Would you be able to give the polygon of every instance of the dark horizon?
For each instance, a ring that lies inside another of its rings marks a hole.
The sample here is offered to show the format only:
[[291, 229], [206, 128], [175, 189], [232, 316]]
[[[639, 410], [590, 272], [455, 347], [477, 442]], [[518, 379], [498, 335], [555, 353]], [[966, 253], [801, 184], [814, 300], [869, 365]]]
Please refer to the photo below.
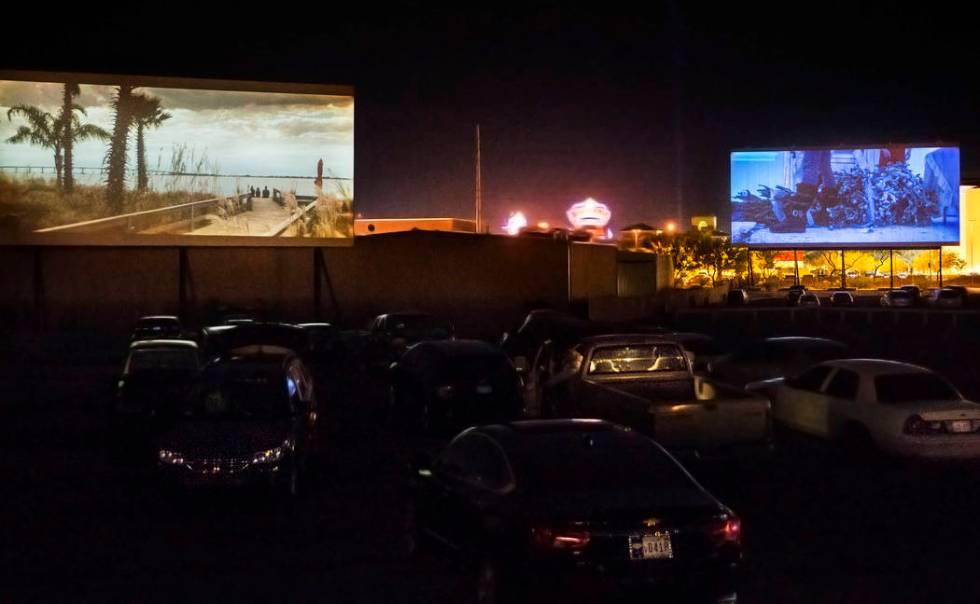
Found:
[[[961, 71], [978, 57], [964, 35], [968, 24], [893, 7], [828, 5], [808, 22], [795, 17], [782, 5], [713, 8], [711, 14], [665, 3], [642, 15], [601, 16], [544, 4], [522, 13], [425, 14], [406, 5], [384, 15], [338, 14], [317, 33], [297, 33], [286, 16], [264, 15], [261, 25], [229, 22], [226, 14], [202, 15], [188, 23], [151, 21], [138, 16], [91, 25], [86, 34], [98, 42], [139, 25], [148, 44], [129, 53], [102, 43], [44, 46], [29, 54], [30, 33], [18, 30], [3, 39], [4, 68], [346, 84], [355, 85], [357, 102], [355, 137], [356, 212], [365, 217], [472, 216], [474, 127], [481, 124], [484, 204], [487, 222], [497, 230], [512, 210], [523, 210], [531, 220], [563, 221], [565, 207], [590, 196], [612, 207], [614, 228], [638, 221], [656, 223], [703, 213], [718, 214], [720, 226], [728, 224], [728, 152], [736, 148], [831, 145], [847, 146], [910, 141], [941, 141], [961, 144], [963, 180], [980, 176], [975, 150], [980, 137], [973, 113], [978, 87]], [[51, 38], [75, 39], [70, 24], [54, 24]], [[183, 42], [176, 49], [162, 41], [176, 31]], [[235, 34], [214, 36], [215, 23]], [[676, 216], [679, 195], [685, 216]]]

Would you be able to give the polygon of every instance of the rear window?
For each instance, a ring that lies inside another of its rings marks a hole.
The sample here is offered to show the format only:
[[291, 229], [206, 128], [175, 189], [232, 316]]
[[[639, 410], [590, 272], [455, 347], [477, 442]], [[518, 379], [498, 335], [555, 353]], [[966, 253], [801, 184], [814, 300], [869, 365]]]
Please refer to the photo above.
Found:
[[960, 395], [951, 385], [942, 378], [932, 373], [908, 373], [908, 374], [879, 375], [874, 380], [878, 402], [888, 404], [918, 401], [923, 400], [960, 400]]
[[599, 375], [604, 374], [656, 372], [661, 371], [687, 371], [687, 361], [681, 349], [676, 345], [640, 345], [610, 346], [598, 348], [593, 352], [589, 365], [589, 374]]
[[507, 358], [499, 355], [475, 354], [450, 358], [446, 367], [447, 373], [455, 378], [468, 381], [505, 377], [513, 374], [512, 366]]
[[955, 290], [940, 290], [938, 296], [939, 298], [952, 299], [959, 298], [961, 295], [961, 293]]
[[902, 290], [891, 291], [890, 296], [894, 299], [910, 299], [912, 296], [910, 292]]
[[649, 489], [689, 488], [693, 486], [689, 478], [676, 464], [651, 442], [635, 437], [624, 438], [621, 433], [590, 433], [581, 434], [539, 435], [530, 438], [531, 442], [522, 455], [523, 480], [531, 490], [542, 492], [572, 492]]
[[136, 373], [143, 371], [183, 370], [190, 371], [197, 369], [198, 360], [196, 351], [192, 350], [164, 349], [146, 349], [132, 351], [127, 366], [127, 372]]

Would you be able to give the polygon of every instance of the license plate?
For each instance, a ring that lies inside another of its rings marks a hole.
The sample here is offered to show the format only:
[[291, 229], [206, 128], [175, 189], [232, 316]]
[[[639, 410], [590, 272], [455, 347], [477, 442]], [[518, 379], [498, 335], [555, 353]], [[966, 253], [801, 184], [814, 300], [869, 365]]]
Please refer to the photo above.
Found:
[[972, 422], [969, 420], [955, 420], [951, 422], [950, 431], [956, 433], [963, 433], [972, 431]]
[[630, 538], [630, 547], [631, 559], [635, 560], [658, 559], [668, 559], [673, 557], [672, 544], [668, 533], [645, 534], [641, 536], [635, 536]]
[[489, 385], [478, 385], [476, 388], [476, 392], [479, 394], [488, 394], [492, 393], [492, 387]]

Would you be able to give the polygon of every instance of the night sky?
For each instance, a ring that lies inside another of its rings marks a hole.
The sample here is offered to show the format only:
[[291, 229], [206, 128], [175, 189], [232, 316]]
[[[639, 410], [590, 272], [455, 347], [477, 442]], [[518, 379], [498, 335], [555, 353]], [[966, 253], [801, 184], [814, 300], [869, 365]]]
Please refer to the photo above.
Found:
[[[131, 8], [125, 20], [104, 17], [87, 24], [51, 21], [40, 44], [35, 29], [10, 27], [0, 43], [0, 67], [345, 84], [356, 85], [356, 211], [365, 217], [472, 216], [474, 124], [482, 124], [484, 203], [491, 226], [500, 226], [511, 210], [523, 209], [531, 220], [561, 221], [568, 204], [590, 196], [610, 204], [615, 227], [640, 220], [653, 223], [698, 213], [717, 213], [727, 221], [728, 153], [732, 148], [789, 145], [856, 145], [891, 141], [958, 142], [963, 146], [963, 179], [980, 177], [977, 74], [980, 46], [973, 41], [971, 20], [946, 3], [753, 3], [651, 5], [645, 14], [603, 14], [542, 4], [512, 12], [501, 9], [453, 14], [409, 3], [391, 11], [337, 12], [327, 4], [314, 15], [308, 9], [278, 4], [283, 14], [206, 14]], [[6, 15], [10, 24], [31, 19], [22, 7]]]

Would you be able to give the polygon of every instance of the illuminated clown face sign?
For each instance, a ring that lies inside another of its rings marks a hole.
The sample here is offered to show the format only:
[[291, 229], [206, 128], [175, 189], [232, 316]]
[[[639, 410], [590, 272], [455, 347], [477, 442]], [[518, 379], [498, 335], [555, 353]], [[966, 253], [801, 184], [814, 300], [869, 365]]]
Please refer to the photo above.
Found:
[[606, 205], [590, 197], [585, 200], [574, 204], [567, 210], [566, 215], [571, 225], [578, 230], [603, 230], [609, 222], [611, 218], [611, 212]]

